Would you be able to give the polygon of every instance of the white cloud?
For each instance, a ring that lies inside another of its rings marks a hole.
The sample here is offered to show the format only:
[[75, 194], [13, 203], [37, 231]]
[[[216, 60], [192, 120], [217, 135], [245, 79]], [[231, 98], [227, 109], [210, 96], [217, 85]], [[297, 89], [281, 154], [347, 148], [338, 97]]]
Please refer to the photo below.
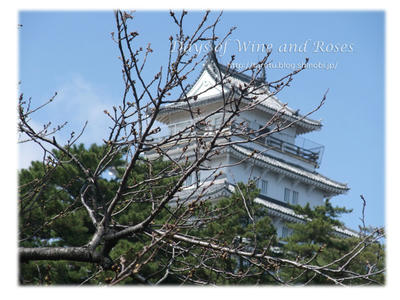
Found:
[[81, 76], [76, 74], [73, 79], [65, 85], [59, 89], [59, 94], [57, 97], [56, 110], [54, 115], [58, 116], [58, 122], [59, 124], [67, 120], [69, 124], [67, 130], [63, 130], [63, 135], [65, 138], [69, 137], [69, 133], [73, 130], [78, 134], [87, 120], [88, 124], [82, 137], [81, 138], [81, 142], [87, 143], [100, 142], [106, 136], [107, 128], [110, 124], [108, 118], [104, 113], [105, 108], [109, 110], [113, 103], [112, 101], [101, 88], [95, 86]]
[[[110, 107], [115, 103], [101, 88], [96, 87], [86, 79], [79, 75], [75, 75], [69, 82], [59, 88], [58, 93], [54, 101], [36, 113], [32, 114], [31, 124], [35, 130], [41, 129], [45, 123], [51, 122], [50, 129], [67, 121], [68, 123], [61, 131], [56, 134], [57, 140], [61, 143], [65, 143], [70, 136], [70, 132], [74, 131], [76, 136], [80, 133], [86, 121], [89, 121], [86, 128], [78, 143], [83, 143], [88, 146], [93, 143], [102, 143], [102, 139], [107, 137], [108, 133], [108, 127], [112, 124], [104, 113], [105, 108], [110, 111]], [[36, 144], [32, 142], [19, 144], [18, 150], [19, 168], [27, 168], [32, 160], [41, 160], [43, 156], [43, 150]], [[32, 105], [36, 107], [42, 103], [36, 103]]]

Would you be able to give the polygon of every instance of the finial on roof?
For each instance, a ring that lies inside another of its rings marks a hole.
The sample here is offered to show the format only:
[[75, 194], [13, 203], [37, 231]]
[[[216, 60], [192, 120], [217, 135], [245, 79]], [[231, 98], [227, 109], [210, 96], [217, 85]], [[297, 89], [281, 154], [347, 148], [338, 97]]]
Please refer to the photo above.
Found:
[[262, 71], [261, 78], [262, 82], [266, 82], [266, 75], [265, 64], [262, 64]]
[[216, 64], [217, 60], [215, 55], [215, 51], [214, 53], [211, 49], [208, 53], [207, 62], [215, 62]]
[[212, 38], [211, 43], [211, 48], [208, 54], [208, 60], [211, 62], [213, 62], [217, 64], [218, 63], [216, 55], [215, 50], [216, 49], [214, 40]]

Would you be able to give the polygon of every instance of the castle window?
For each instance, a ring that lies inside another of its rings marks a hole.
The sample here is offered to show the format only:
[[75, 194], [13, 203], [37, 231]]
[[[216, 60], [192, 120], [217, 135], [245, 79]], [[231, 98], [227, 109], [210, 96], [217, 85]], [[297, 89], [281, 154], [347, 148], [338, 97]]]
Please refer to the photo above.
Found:
[[284, 238], [288, 237], [289, 233], [289, 229], [285, 226], [282, 227], [282, 232], [281, 237]]
[[297, 205], [298, 203], [298, 199], [299, 193], [297, 191], [293, 191], [292, 203], [293, 205]]
[[284, 202], [285, 202], [289, 204], [290, 202], [290, 200], [291, 190], [287, 188], [285, 188], [284, 193]]
[[284, 202], [290, 204], [297, 205], [298, 203], [299, 195], [298, 191], [290, 190], [289, 188], [285, 188], [284, 193]]
[[[259, 129], [257, 130], [259, 130], [258, 134], [259, 136], [262, 135], [266, 134], [271, 131], [270, 130], [268, 127], [266, 127], [264, 129], [264, 125], [259, 125]], [[262, 143], [265, 143], [266, 137], [267, 136], [263, 136], [258, 138], [258, 141]]]
[[261, 180], [261, 194], [266, 195], [267, 195], [268, 183], [269, 182], [265, 180]]

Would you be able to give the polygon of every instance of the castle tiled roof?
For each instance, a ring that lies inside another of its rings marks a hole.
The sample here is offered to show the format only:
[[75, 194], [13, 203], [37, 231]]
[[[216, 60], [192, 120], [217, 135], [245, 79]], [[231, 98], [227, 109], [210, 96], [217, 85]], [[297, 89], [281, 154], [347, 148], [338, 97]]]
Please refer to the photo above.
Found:
[[[304, 221], [305, 217], [295, 213], [295, 212], [292, 208], [277, 204], [276, 202], [266, 200], [259, 197], [258, 197], [254, 199], [255, 202], [260, 204], [266, 207], [270, 210], [268, 214], [273, 215], [276, 211], [282, 218], [282, 214], [284, 215], [283, 216], [287, 216], [288, 221]], [[342, 227], [334, 226], [334, 230], [338, 233], [347, 236], [357, 237], [359, 235], [354, 231], [345, 227]]]
[[[321, 122], [301, 115], [287, 105], [283, 103], [269, 91], [266, 85], [259, 87], [256, 93], [252, 93], [242, 99], [243, 103], [248, 104], [254, 102], [259, 103], [255, 108], [273, 115], [277, 112], [282, 113], [282, 118], [290, 122], [296, 121], [296, 125], [299, 133], [303, 133], [320, 129], [322, 126]], [[201, 74], [206, 72], [213, 78], [215, 82], [219, 82], [219, 70], [223, 74], [229, 73], [230, 84], [226, 84], [226, 86], [231, 85], [237, 86], [251, 83], [255, 85], [262, 84], [261, 79], [257, 78], [256, 79], [243, 73], [236, 72], [228, 69], [228, 67], [217, 62], [216, 60], [209, 57], [196, 81], [200, 80]], [[188, 105], [187, 100], [184, 101], [171, 103], [162, 107], [159, 114], [159, 120], [162, 121], [164, 116], [172, 112], [187, 109]], [[216, 94], [201, 96], [195, 101], [189, 97], [188, 99], [192, 108], [205, 105], [214, 102], [221, 101], [221, 93]], [[187, 95], [191, 95], [195, 82]]]
[[237, 145], [232, 145], [231, 148], [238, 153], [246, 157], [251, 157], [257, 161], [263, 163], [265, 167], [272, 169], [279, 172], [283, 173], [288, 176], [298, 180], [315, 186], [332, 194], [341, 194], [349, 190], [347, 184], [340, 183], [336, 181], [330, 179], [316, 172], [309, 171], [299, 166], [296, 166], [273, 157], [262, 153], [256, 153], [252, 150], [248, 149], [245, 147]]
[[[201, 195], [202, 199], [214, 200], [218, 198], [230, 196], [235, 190], [235, 185], [227, 182], [225, 178], [215, 180], [212, 184], [204, 182], [203, 187], [207, 187], [202, 194], [202, 189], [197, 189], [193, 186], [195, 185], [184, 188], [178, 195], [181, 200], [186, 200], [190, 202], [190, 199], [195, 199]], [[267, 208], [267, 214], [272, 216], [275, 215], [280, 217], [289, 222], [305, 222], [305, 217], [296, 213], [290, 206], [283, 202], [265, 197], [260, 195], [253, 200]], [[346, 236], [351, 236], [355, 237], [359, 235], [356, 232], [345, 227], [336, 227], [333, 228], [337, 233]]]

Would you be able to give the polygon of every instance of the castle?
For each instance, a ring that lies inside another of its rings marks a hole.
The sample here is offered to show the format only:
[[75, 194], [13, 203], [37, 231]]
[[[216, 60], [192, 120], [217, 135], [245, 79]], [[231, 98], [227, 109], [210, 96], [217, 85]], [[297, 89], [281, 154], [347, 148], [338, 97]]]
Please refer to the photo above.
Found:
[[[295, 110], [280, 102], [265, 86], [250, 98], [246, 97], [242, 100], [243, 105], [248, 105], [253, 101], [256, 105], [250, 109], [245, 109], [224, 129], [232, 143], [228, 143], [218, 151], [218, 155], [213, 155], [211, 159], [205, 163], [204, 168], [188, 177], [184, 189], [179, 193], [179, 198], [194, 197], [199, 191], [194, 192], [200, 181], [203, 187], [212, 182], [206, 190], [207, 199], [217, 199], [231, 194], [238, 182], [255, 181], [261, 192], [255, 201], [265, 206], [277, 231], [278, 237], [284, 237], [291, 233], [285, 224], [289, 222], [301, 222], [302, 218], [289, 207], [293, 204], [305, 206], [307, 202], [312, 207], [322, 205], [325, 199], [344, 193], [349, 189], [347, 185], [333, 180], [317, 172], [316, 169], [320, 166], [324, 148], [323, 146], [305, 139], [301, 135], [321, 129], [322, 125], [320, 122], [299, 114], [299, 110]], [[205, 138], [223, 122], [226, 117], [225, 112], [218, 112], [218, 108], [223, 106], [222, 102], [229, 89], [222, 88], [218, 81], [230, 72], [228, 83], [237, 87], [264, 81], [265, 77], [255, 79], [242, 73], [229, 71], [228, 67], [218, 63], [210, 54], [197, 79], [184, 96], [192, 101], [180, 101], [166, 105], [160, 110], [157, 120], [169, 128], [168, 136], [179, 134], [183, 137], [188, 136], [185, 129], [196, 123], [197, 133], [202, 133]], [[184, 141], [184, 137], [181, 144], [176, 143], [167, 150], [170, 157], [181, 157]], [[345, 228], [337, 228], [337, 234], [344, 236], [355, 235], [352, 231]], [[277, 130], [278, 122], [268, 122], [278, 114], [283, 130]], [[201, 129], [196, 121], [207, 115], [207, 120]], [[188, 104], [191, 110], [200, 112], [197, 118], [188, 112]], [[260, 137], [256, 139], [251, 138], [256, 131]], [[218, 177], [214, 179], [215, 169], [220, 172]], [[185, 145], [185, 151], [190, 152], [190, 145]]]

